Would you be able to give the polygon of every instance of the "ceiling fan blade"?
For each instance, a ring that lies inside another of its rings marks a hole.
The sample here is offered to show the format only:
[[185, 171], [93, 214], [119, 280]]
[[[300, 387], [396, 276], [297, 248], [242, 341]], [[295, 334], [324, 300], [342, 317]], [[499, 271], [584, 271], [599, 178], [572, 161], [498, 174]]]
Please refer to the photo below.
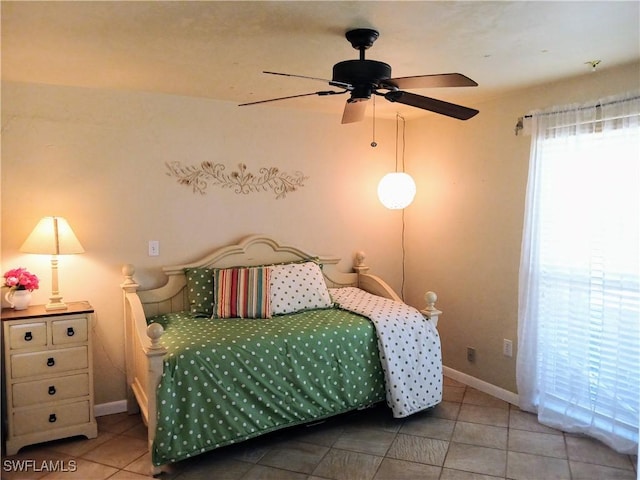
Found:
[[263, 100], [239, 104], [239, 106], [245, 106], [258, 104], [271, 102], [301, 97], [317, 95], [320, 96], [326, 96], [330, 95], [343, 94], [348, 92], [348, 90], [343, 91], [320, 91], [303, 94], [294, 95]]
[[446, 74], [440, 74], [404, 77], [387, 79], [380, 82], [381, 88], [389, 87], [401, 89], [428, 88], [445, 87], [456, 87], [477, 86], [477, 83], [464, 75], [457, 73], [448, 73]]
[[345, 124], [358, 122], [363, 120], [365, 115], [366, 109], [367, 101], [363, 99], [356, 100], [348, 99], [345, 104], [345, 106], [341, 123]]
[[462, 120], [466, 120], [473, 117], [480, 111], [448, 102], [398, 90], [400, 91], [391, 91], [384, 95], [387, 100], [404, 104], [430, 111], [458, 119]]
[[347, 89], [347, 88], [351, 88], [351, 85], [347, 83], [326, 79], [315, 77], [292, 74], [267, 71], [263, 71], [263, 73], [267, 74], [283, 76], [290, 77], [298, 78], [307, 79], [325, 82], [332, 86], [334, 86]]

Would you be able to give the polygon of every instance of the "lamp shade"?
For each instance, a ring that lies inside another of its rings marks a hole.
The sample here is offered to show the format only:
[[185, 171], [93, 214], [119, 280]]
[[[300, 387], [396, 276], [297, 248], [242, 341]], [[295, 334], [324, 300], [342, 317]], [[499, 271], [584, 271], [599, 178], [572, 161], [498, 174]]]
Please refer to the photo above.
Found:
[[84, 249], [66, 220], [61, 217], [44, 217], [39, 222], [23, 244], [20, 249], [21, 252], [28, 253], [58, 255], [84, 253]]
[[416, 193], [416, 185], [411, 176], [403, 172], [394, 172], [384, 176], [379, 183], [377, 191], [379, 199], [386, 208], [393, 209], [403, 209], [412, 203]]

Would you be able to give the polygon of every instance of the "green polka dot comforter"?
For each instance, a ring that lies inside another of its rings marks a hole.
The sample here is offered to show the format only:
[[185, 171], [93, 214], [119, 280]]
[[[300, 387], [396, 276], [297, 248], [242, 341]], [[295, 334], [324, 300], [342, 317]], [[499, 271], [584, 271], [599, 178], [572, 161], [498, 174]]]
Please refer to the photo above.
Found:
[[306, 311], [268, 319], [221, 319], [197, 318], [186, 312], [168, 314], [147, 319], [162, 324], [165, 329], [162, 341], [168, 350], [157, 395], [158, 407], [158, 424], [152, 451], [152, 460], [155, 465], [170, 463], [219, 447], [248, 439], [277, 429], [323, 418], [385, 400], [385, 384], [374, 326], [366, 317], [340, 309], [332, 308]]

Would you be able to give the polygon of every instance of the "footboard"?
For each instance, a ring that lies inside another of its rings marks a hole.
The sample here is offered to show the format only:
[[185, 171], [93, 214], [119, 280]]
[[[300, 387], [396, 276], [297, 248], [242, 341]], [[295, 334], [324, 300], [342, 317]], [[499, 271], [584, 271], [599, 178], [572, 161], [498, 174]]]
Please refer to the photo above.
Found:
[[[185, 269], [198, 267], [221, 268], [240, 265], [257, 265], [304, 260], [315, 258], [323, 265], [322, 271], [328, 287], [355, 286], [376, 295], [400, 301], [400, 297], [380, 278], [368, 273], [369, 268], [364, 264], [365, 255], [361, 253], [356, 254], [352, 273], [340, 272], [336, 267], [339, 259], [328, 257], [317, 257], [294, 247], [282, 246], [269, 237], [253, 236], [236, 245], [221, 248], [202, 260], [189, 264], [163, 268], [168, 280], [164, 286], [152, 290], [138, 291], [140, 285], [134, 280], [135, 268], [131, 265], [124, 265], [123, 270], [124, 280], [122, 284], [124, 309], [127, 389], [127, 407], [130, 414], [139, 412], [148, 428], [148, 445], [151, 450], [157, 426], [156, 392], [163, 372], [163, 360], [168, 350], [160, 344], [164, 327], [155, 323], [147, 326], [146, 318], [158, 314], [183, 311], [188, 309], [186, 289]], [[436, 325], [440, 312], [434, 308], [435, 294], [430, 292], [425, 297], [429, 306], [421, 312]], [[151, 466], [152, 475], [160, 473], [161, 467]]]

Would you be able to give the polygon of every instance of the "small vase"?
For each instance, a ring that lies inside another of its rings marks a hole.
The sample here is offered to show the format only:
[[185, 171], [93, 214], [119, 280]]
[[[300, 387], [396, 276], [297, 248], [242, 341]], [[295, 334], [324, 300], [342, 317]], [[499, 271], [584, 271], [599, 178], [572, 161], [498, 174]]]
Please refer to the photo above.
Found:
[[5, 298], [7, 302], [11, 304], [11, 308], [13, 308], [16, 310], [24, 310], [28, 308], [30, 304], [31, 300], [31, 291], [27, 290], [11, 290], [5, 294]]

